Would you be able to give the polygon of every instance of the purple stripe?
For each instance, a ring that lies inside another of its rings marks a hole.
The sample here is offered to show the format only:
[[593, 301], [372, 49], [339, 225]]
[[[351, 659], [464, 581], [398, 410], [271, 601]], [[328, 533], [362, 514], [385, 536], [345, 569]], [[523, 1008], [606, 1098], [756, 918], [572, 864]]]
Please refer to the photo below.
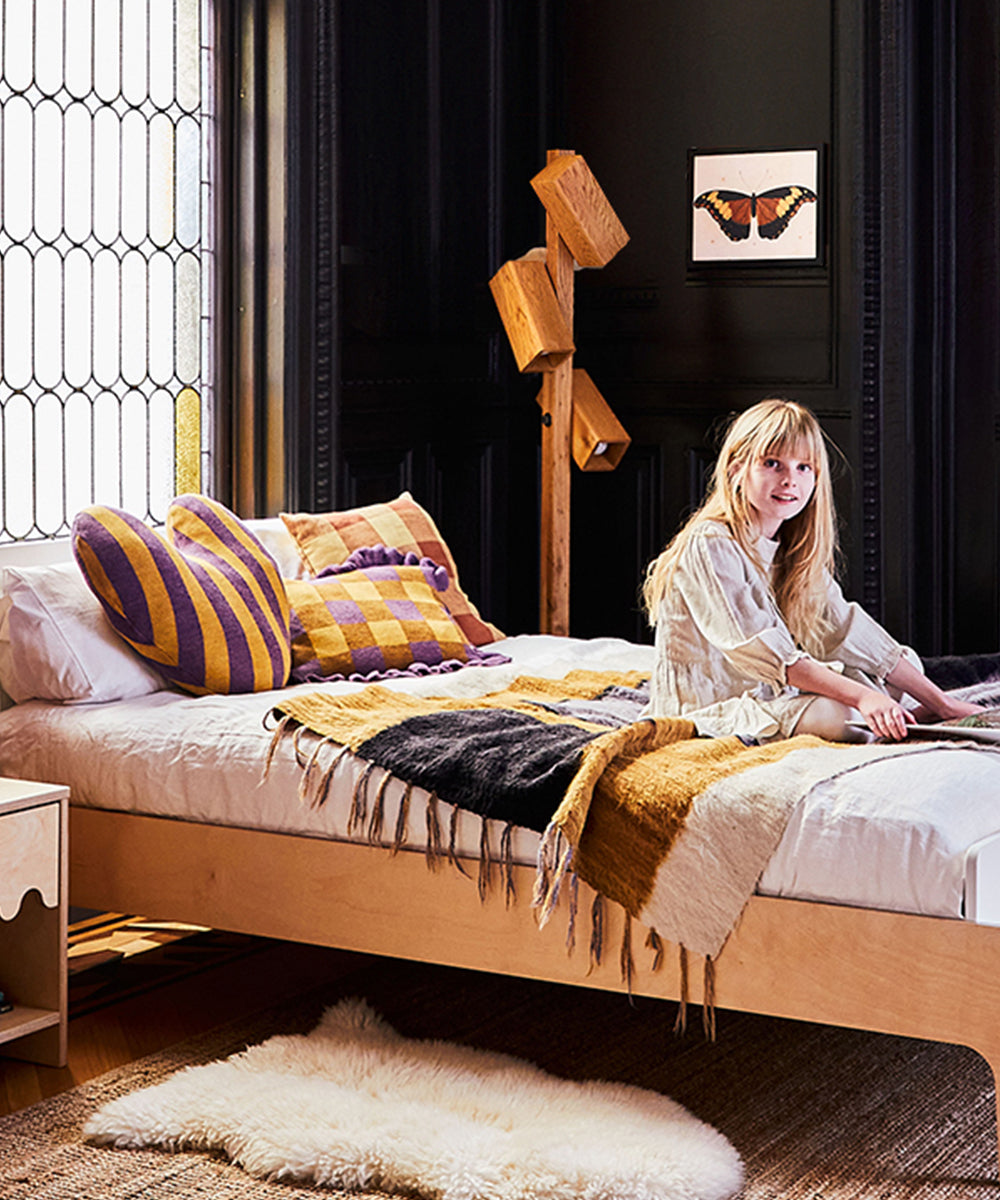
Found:
[[[121, 616], [106, 608], [107, 616], [118, 633], [132, 641], [147, 645], [155, 644], [154, 632], [145, 589], [124, 547], [100, 518], [88, 513], [81, 513], [74, 522], [74, 540], [79, 537], [89, 544], [120, 599], [125, 615]], [[161, 575], [177, 626], [178, 672], [173, 678], [197, 681], [204, 678], [205, 662], [204, 640], [194, 607], [169, 548], [161, 538], [135, 517], [109, 506], [108, 510], [116, 515], [148, 549], [156, 569]]]
[[247, 686], [232, 690], [253, 690], [255, 674], [253, 652], [238, 617], [232, 610], [232, 602], [225, 597], [216, 579], [221, 574], [244, 603], [249, 618], [260, 631], [266, 648], [272, 677], [280, 676], [284, 670], [285, 656], [284, 622], [280, 609], [271, 608], [271, 616], [275, 624], [282, 629], [281, 642], [267, 617], [267, 611], [258, 600], [246, 578], [238, 574], [233, 567], [200, 562], [192, 557], [188, 559], [188, 565], [198, 580], [213, 610], [218, 614], [226, 635], [227, 644], [231, 649], [231, 674], [237, 676], [239, 672], [246, 672], [250, 682]]
[[152, 644], [152, 625], [144, 590], [140, 584], [130, 561], [118, 542], [100, 521], [90, 513], [84, 511], [75, 518], [72, 528], [73, 553], [84, 577], [89, 582], [86, 567], [77, 547], [77, 542], [82, 541], [91, 549], [118, 595], [123, 608], [129, 617], [121, 617], [108, 607], [102, 597], [98, 596], [112, 625], [120, 635], [148, 644]]
[[[217, 551], [190, 538], [175, 528], [171, 531], [176, 549], [184, 552], [222, 626], [230, 659], [230, 691], [253, 691], [258, 683], [255, 659], [245, 630], [215, 581], [214, 572], [221, 572], [245, 605], [249, 617], [260, 631], [267, 652], [270, 679], [283, 682], [288, 663], [288, 644], [283, 635], [284, 619], [282, 600], [276, 593], [262, 558], [269, 562], [277, 578], [279, 569], [254, 536], [249, 534], [257, 553], [238, 539], [236, 530], [219, 508], [200, 497], [185, 497], [175, 500], [173, 507], [179, 507], [198, 518], [238, 560], [243, 571], [221, 559]], [[247, 575], [253, 575], [263, 595], [263, 601], [256, 596]], [[268, 610], [276, 625], [282, 628], [281, 639], [267, 618]]]
[[189, 563], [210, 606], [219, 620], [225, 641], [229, 670], [229, 692], [254, 691], [255, 673], [253, 656], [246, 633], [213, 577], [201, 564]]
[[[283, 601], [276, 592], [263, 560], [271, 564], [275, 578], [280, 575], [277, 565], [262, 544], [233, 516], [234, 525], [215, 508], [210, 506], [201, 497], [185, 498], [182, 505], [178, 499], [174, 501], [172, 507], [181, 507], [195, 515], [217, 536], [224, 546], [235, 554], [247, 571], [258, 583], [264, 596], [264, 602], [280, 621]], [[216, 552], [194, 541], [176, 529], [171, 530], [175, 546], [200, 557], [216, 558]], [[253, 548], [249, 547], [236, 536], [237, 527], [249, 536]]]
[[[118, 633], [139, 646], [157, 644], [146, 589], [129, 555], [127, 535], [124, 546], [105, 523], [104, 513], [113, 513], [149, 551], [153, 570], [159, 574], [176, 623], [178, 664], [165, 665], [149, 660], [168, 680], [204, 689], [208, 664], [205, 637], [198, 616], [196, 600], [202, 597], [220, 621], [229, 668], [229, 691], [251, 691], [260, 686], [283, 686], [288, 669], [290, 649], [285, 633], [282, 603], [268, 578], [265, 565], [255, 559], [250, 550], [237, 542], [230, 528], [210, 509], [198, 504], [199, 516], [233, 551], [240, 565], [223, 562], [216, 553], [182, 536], [174, 548], [137, 518], [108, 506], [79, 514], [73, 524], [74, 552], [86, 578], [76, 540], [88, 546], [120, 598], [124, 618], [105, 607], [109, 619]], [[220, 581], [224, 578], [247, 608], [248, 618], [260, 631], [271, 672], [265, 673], [263, 660], [257, 665], [238, 603], [225, 597]], [[262, 604], [255, 596], [247, 575], [253, 573], [270, 604]], [[221, 653], [222, 646], [212, 648], [213, 657]], [[278, 630], [267, 619], [268, 607]], [[185, 580], [181, 567], [190, 572]]]

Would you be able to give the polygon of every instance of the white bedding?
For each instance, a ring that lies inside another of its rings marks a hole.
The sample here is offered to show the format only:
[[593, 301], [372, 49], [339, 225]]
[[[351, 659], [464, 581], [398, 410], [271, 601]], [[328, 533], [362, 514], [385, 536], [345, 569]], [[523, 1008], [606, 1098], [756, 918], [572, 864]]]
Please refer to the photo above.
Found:
[[[140, 698], [101, 704], [58, 705], [32, 701], [0, 713], [0, 774], [70, 784], [74, 804], [309, 835], [345, 838], [352, 790], [362, 765], [348, 755], [337, 768], [329, 800], [320, 808], [307, 807], [297, 796], [301, 772], [286, 747], [277, 754], [266, 782], [260, 779], [270, 736], [264, 718], [281, 693], [197, 698], [163, 690]], [[1000, 832], [1000, 753], [942, 744], [940, 748], [871, 764], [814, 787], [798, 807], [758, 888], [763, 893], [947, 917], [963, 916], [967, 849]], [[651, 648], [613, 639], [580, 640], [533, 635], [508, 639], [495, 646], [515, 660], [507, 667], [465, 669], [450, 675], [389, 681], [386, 686], [426, 694], [476, 695], [502, 687], [518, 673], [560, 677], [570, 669], [647, 670], [651, 663]], [[479, 818], [464, 813], [459, 816], [459, 848], [468, 856], [479, 856]], [[410, 808], [408, 848], [424, 848], [423, 794], [415, 789]], [[517, 861], [534, 863], [538, 835], [519, 829], [512, 844]], [[391, 785], [386, 794], [385, 838], [391, 838], [401, 786]], [[362, 685], [338, 683], [323, 687], [343, 694]]]

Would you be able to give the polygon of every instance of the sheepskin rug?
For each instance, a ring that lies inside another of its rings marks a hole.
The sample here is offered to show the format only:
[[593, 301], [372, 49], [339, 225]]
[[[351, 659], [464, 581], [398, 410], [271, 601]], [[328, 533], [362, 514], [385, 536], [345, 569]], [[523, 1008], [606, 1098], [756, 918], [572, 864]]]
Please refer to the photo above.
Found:
[[275, 1037], [219, 1062], [185, 1068], [162, 1083], [114, 1100], [89, 1117], [84, 1132], [90, 1140], [117, 1148], [218, 1149], [254, 1176], [356, 1190], [377, 1189], [443, 1200], [502, 1200], [580, 1197], [595, 1200], [723, 1200], [740, 1190], [744, 1172], [737, 1152], [719, 1132], [661, 1094], [628, 1085], [561, 1080], [522, 1060], [452, 1044], [403, 1038], [362, 1000], [350, 999], [329, 1008], [311, 1034]]

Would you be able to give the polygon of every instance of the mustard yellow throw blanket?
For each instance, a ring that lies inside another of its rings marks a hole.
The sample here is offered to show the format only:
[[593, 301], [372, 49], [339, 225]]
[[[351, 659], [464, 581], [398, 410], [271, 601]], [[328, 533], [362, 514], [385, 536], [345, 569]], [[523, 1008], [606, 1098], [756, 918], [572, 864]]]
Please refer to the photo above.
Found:
[[[698, 738], [688, 720], [629, 720], [641, 707], [634, 699], [641, 675], [603, 672], [574, 672], [560, 680], [520, 677], [507, 688], [476, 699], [416, 696], [373, 685], [347, 697], [315, 693], [288, 696], [274, 710], [280, 721], [271, 752], [293, 733], [305, 777], [313, 776], [312, 795], [321, 799], [326, 785], [316, 767], [321, 746], [332, 742], [385, 772], [376, 789], [376, 807], [391, 775], [484, 818], [533, 828], [542, 834], [535, 898], [544, 922], [552, 912], [562, 881], [573, 874], [665, 939], [712, 959], [720, 952], [780, 839], [794, 804], [816, 784], [879, 757], [920, 747], [838, 746], [804, 735], [763, 746], [746, 746], [738, 737]], [[299, 741], [305, 729], [321, 739], [306, 753]]]

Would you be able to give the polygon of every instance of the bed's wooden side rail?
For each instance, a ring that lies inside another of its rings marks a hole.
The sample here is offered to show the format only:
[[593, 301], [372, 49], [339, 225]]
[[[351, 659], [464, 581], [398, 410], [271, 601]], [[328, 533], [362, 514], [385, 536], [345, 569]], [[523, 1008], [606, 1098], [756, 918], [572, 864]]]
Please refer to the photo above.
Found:
[[[71, 902], [282, 938], [610, 990], [622, 990], [618, 953], [623, 927], [620, 911], [607, 913], [604, 962], [588, 973], [589, 901], [581, 898], [576, 953], [566, 955], [564, 912], [539, 932], [529, 901], [534, 872], [524, 866], [516, 869], [517, 903], [507, 910], [499, 885], [481, 906], [474, 881], [447, 866], [430, 873], [421, 854], [306, 838], [75, 808], [71, 810]], [[1000, 929], [958, 921], [755, 896], [717, 964], [716, 1006], [972, 1046], [998, 1071], [1000, 1055]], [[668, 945], [662, 969], [654, 974], [639, 929], [635, 929], [635, 993], [678, 1000], [680, 978], [676, 950]], [[701, 972], [691, 970], [691, 1000], [701, 999]]]

